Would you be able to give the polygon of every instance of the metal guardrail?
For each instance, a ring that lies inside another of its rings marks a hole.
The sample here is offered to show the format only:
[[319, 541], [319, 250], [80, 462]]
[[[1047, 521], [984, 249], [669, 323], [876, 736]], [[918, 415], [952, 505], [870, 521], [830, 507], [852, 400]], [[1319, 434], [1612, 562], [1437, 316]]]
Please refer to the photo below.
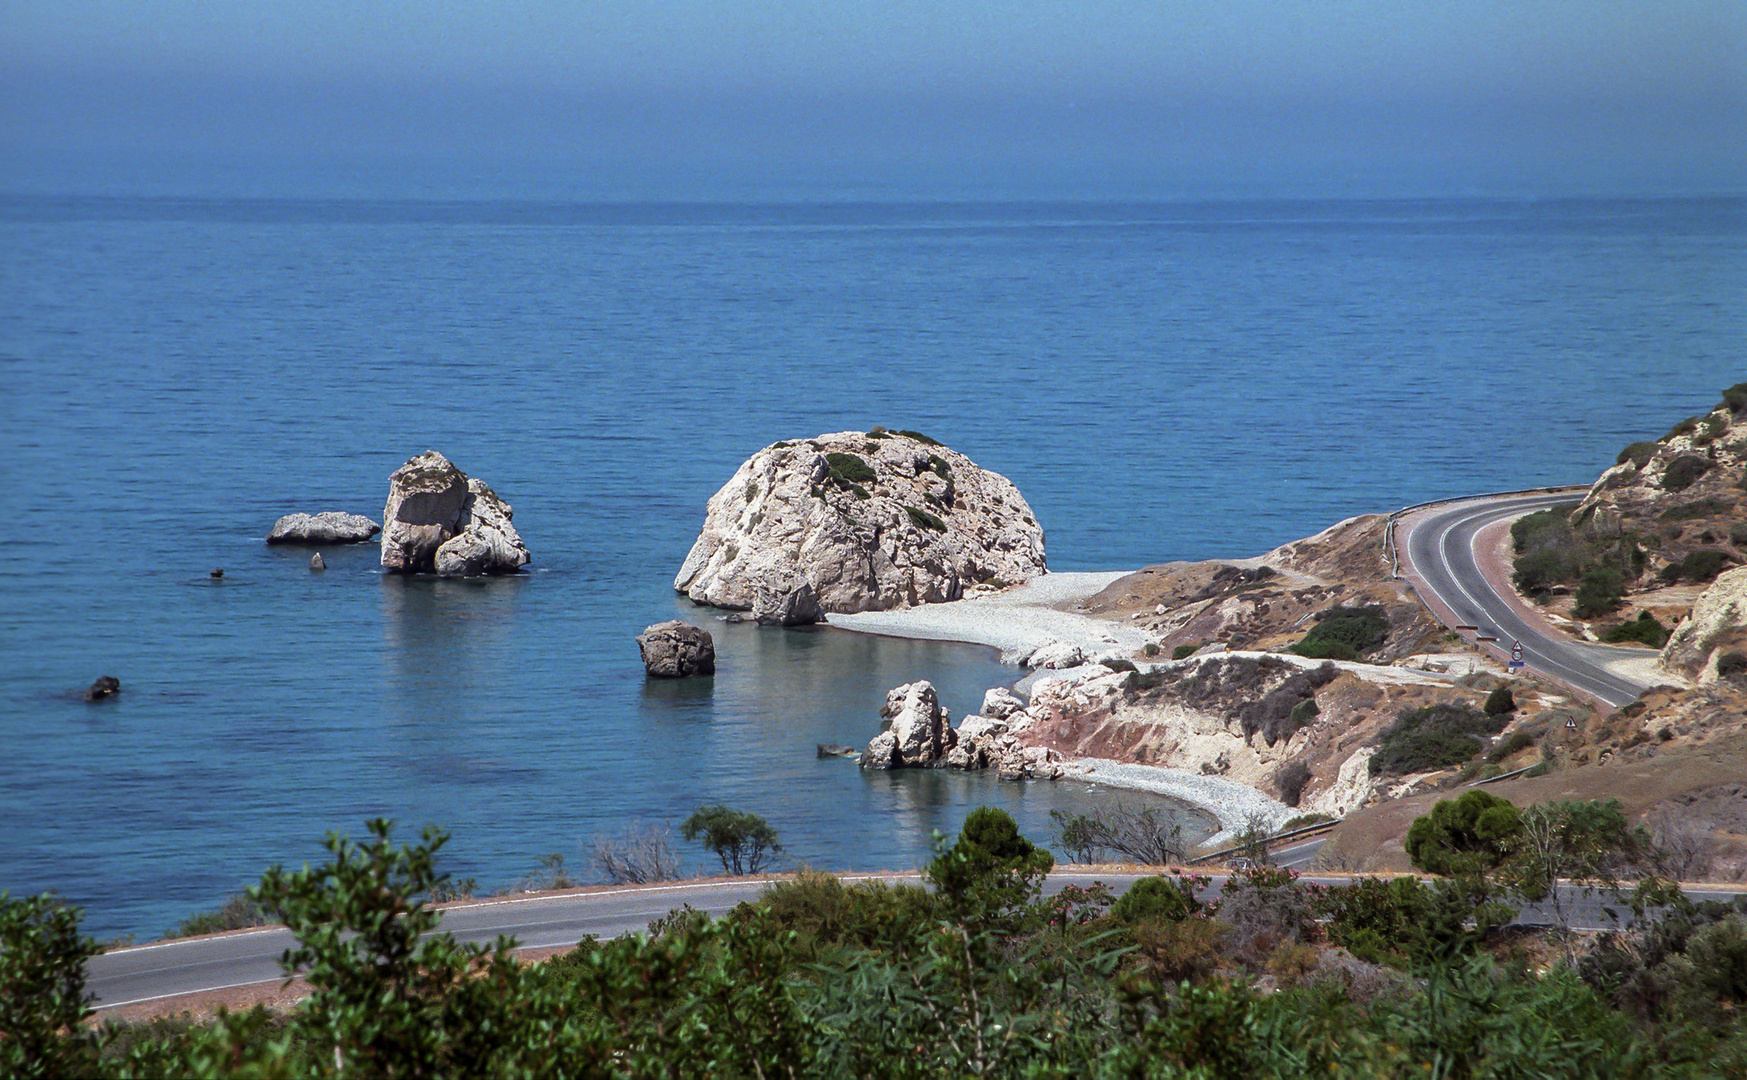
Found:
[[[1265, 845], [1279, 841], [1288, 840], [1329, 830], [1341, 823], [1342, 818], [1336, 818], [1329, 821], [1321, 822], [1284, 833], [1269, 836], [1261, 842]], [[1250, 844], [1236, 846], [1185, 860], [1185, 865], [1193, 865], [1210, 861], [1247, 850]]]
[[1466, 786], [1473, 788], [1507, 779], [1527, 773], [1538, 767], [1542, 763], [1538, 763], [1509, 772], [1496, 775], [1472, 782]]

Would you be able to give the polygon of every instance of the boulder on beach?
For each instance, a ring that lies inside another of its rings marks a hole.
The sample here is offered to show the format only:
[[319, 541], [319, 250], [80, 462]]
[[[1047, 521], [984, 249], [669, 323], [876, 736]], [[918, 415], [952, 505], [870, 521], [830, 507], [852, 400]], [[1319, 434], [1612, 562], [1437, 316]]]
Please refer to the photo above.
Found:
[[636, 638], [647, 675], [658, 678], [675, 678], [713, 675], [715, 671], [715, 654], [712, 635], [702, 628], [676, 619], [649, 626]]
[[389, 572], [411, 574], [433, 572], [446, 577], [470, 577], [515, 573], [532, 559], [512, 523], [513, 509], [482, 481], [469, 477], [437, 451], [426, 451], [391, 474], [381, 542], [381, 565]]
[[778, 442], [755, 453], [708, 502], [703, 528], [676, 577], [673, 587], [699, 604], [754, 612], [760, 620], [791, 625], [806, 621], [811, 599], [821, 614], [884, 610], [959, 599], [974, 585], [1013, 585], [1045, 573], [1044, 536], [1027, 503], [1010, 481], [923, 435], [877, 428], [870, 432], [840, 432], [798, 442]]
[[330, 511], [317, 514], [295, 513], [284, 515], [277, 520], [265, 539], [269, 545], [331, 545], [355, 543], [371, 539], [382, 527], [366, 516], [335, 511]]

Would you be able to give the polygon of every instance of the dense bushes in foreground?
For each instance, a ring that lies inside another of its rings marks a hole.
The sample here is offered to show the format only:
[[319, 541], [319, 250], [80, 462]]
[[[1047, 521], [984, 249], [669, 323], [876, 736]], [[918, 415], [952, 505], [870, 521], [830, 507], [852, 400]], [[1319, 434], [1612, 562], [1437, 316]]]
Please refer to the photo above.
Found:
[[[427, 933], [436, 917], [419, 899], [443, 881], [432, 860], [445, 838], [430, 830], [412, 847], [395, 846], [383, 821], [361, 845], [331, 837], [332, 864], [294, 874], [272, 869], [252, 894], [300, 938], [287, 962], [305, 965], [312, 993], [291, 1015], [227, 1014], [206, 1025], [168, 1021], [97, 1031], [75, 1024], [85, 954], [70, 913], [43, 901], [4, 901], [0, 1071], [15, 1075], [222, 1076], [448, 1076], [1307, 1077], [1683, 1077], [1743, 1075], [1747, 1046], [1739, 1011], [1747, 987], [1692, 974], [1747, 957], [1747, 936], [1737, 912], [1622, 939], [1587, 965], [1539, 974], [1475, 910], [1465, 887], [1401, 880], [1322, 890], [1267, 868], [1232, 879], [1214, 904], [1195, 881], [1166, 875], [1117, 904], [1102, 886], [1040, 895], [1050, 855], [1023, 838], [1000, 811], [984, 811], [927, 869], [932, 888], [855, 884], [808, 872], [716, 920], [685, 909], [656, 921], [646, 936], [594, 941], [544, 965], [514, 962], [503, 939], [487, 949]], [[1637, 1007], [1640, 985], [1669, 988], [1660, 999], [1684, 1008]]]

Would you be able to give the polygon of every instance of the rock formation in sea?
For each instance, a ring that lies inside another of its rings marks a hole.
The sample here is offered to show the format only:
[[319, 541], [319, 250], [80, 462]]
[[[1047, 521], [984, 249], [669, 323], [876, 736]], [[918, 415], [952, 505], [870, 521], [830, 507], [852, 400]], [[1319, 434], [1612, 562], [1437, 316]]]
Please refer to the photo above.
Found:
[[648, 626], [636, 639], [647, 675], [658, 678], [675, 678], [713, 675], [715, 671], [715, 653], [712, 635], [702, 628], [676, 619]]
[[378, 533], [381, 527], [366, 516], [335, 511], [317, 514], [293, 513], [279, 517], [265, 540], [269, 545], [331, 545], [355, 543], [367, 540]]
[[[983, 715], [967, 716], [956, 731], [951, 727], [949, 711], [940, 706], [935, 688], [926, 679], [893, 688], [879, 714], [889, 721], [886, 729], [872, 739], [859, 761], [864, 769], [918, 768], [997, 769], [1003, 779], [1058, 778], [1063, 774], [1058, 753], [1045, 747], [1023, 745], [1007, 720]], [[994, 705], [1005, 710], [1010, 692], [990, 692]]]
[[98, 677], [84, 693], [84, 700], [93, 702], [106, 700], [120, 692], [121, 684], [117, 678], [108, 675]]
[[381, 542], [381, 566], [392, 573], [435, 573], [447, 577], [468, 577], [514, 573], [532, 559], [512, 523], [512, 508], [479, 479], [470, 478], [437, 451], [426, 451], [391, 474]]
[[1027, 504], [1012, 482], [925, 436], [876, 428], [870, 432], [841, 432], [795, 442], [778, 442], [759, 451], [709, 500], [703, 527], [673, 585], [697, 603], [751, 612], [761, 621], [789, 624], [811, 621], [820, 612], [883, 610], [958, 599], [975, 585], [1015, 585], [1045, 572], [1044, 536]]

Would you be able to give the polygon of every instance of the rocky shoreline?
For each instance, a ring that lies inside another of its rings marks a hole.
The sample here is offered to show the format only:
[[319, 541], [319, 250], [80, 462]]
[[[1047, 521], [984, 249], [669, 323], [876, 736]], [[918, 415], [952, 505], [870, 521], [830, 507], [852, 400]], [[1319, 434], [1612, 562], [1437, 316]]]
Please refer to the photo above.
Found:
[[[1120, 660], [1142, 651], [1149, 637], [1133, 626], [1071, 610], [1129, 575], [1119, 572], [1050, 573], [1001, 593], [899, 610], [838, 615], [831, 620], [834, 626], [854, 632], [930, 640], [951, 640], [983, 645], [999, 650], [1007, 663], [1022, 663], [1044, 650], [1066, 645], [1087, 660]], [[1222, 844], [1258, 820], [1275, 827], [1297, 812], [1253, 787], [1219, 777], [1178, 769], [1103, 758], [1078, 757], [1061, 760], [1060, 776], [1100, 785], [1161, 795], [1206, 814], [1218, 822], [1219, 830], [1203, 844]], [[1052, 678], [1065, 685], [1111, 673], [1096, 662], [1059, 669], [1036, 667], [1017, 680], [1013, 689], [1036, 698], [1041, 681]]]

